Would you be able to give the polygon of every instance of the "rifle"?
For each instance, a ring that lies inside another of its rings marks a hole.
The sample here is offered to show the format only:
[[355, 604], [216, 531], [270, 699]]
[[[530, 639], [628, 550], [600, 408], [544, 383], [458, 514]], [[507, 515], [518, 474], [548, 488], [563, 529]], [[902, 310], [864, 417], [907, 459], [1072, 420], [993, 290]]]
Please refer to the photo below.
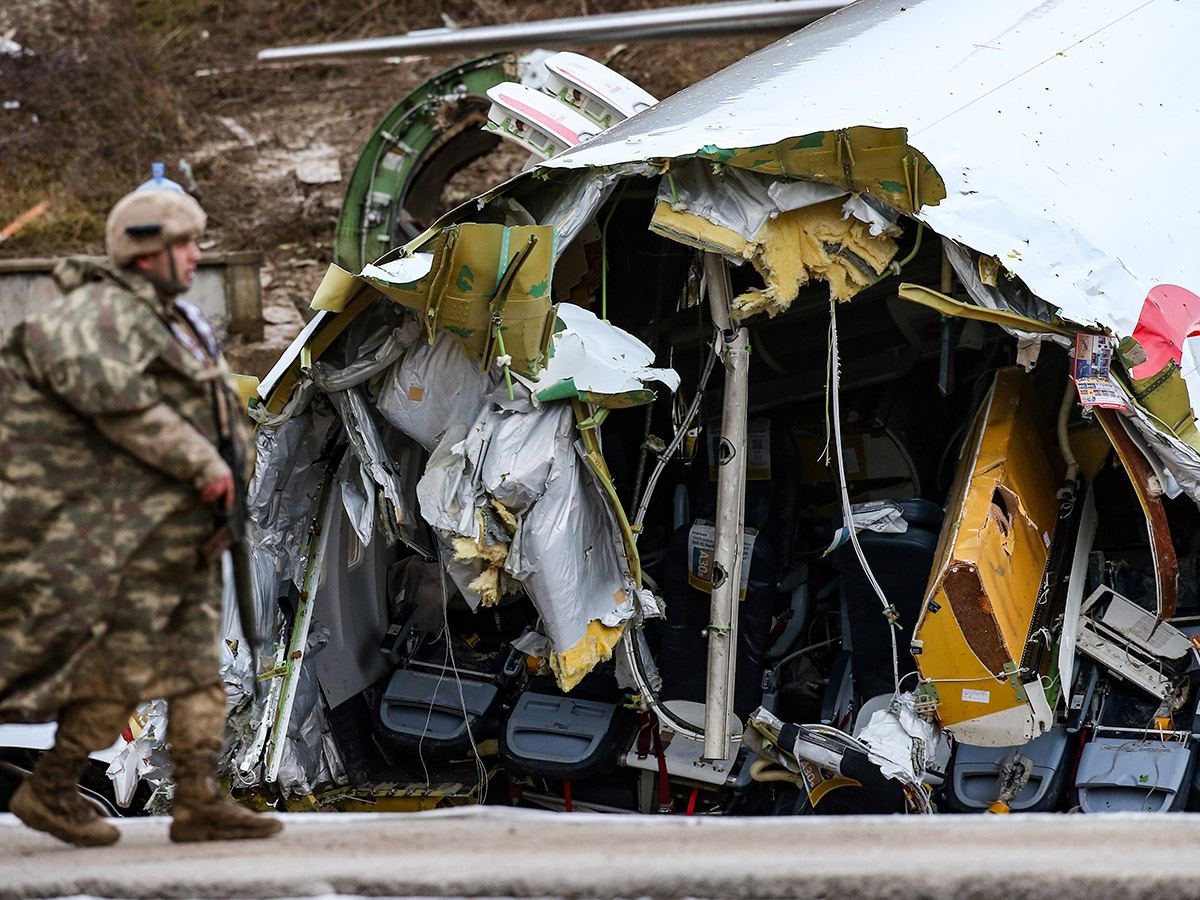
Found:
[[249, 548], [245, 540], [245, 523], [247, 515], [246, 486], [243, 477], [245, 461], [240, 444], [235, 434], [228, 393], [215, 379], [212, 387], [218, 434], [217, 450], [233, 474], [234, 496], [232, 506], [228, 509], [221, 501], [214, 504], [215, 531], [200, 549], [201, 558], [211, 562], [226, 548], [231, 552], [234, 588], [242, 633], [252, 660], [255, 677], [258, 673], [259, 663], [257, 651], [257, 612], [254, 597], [253, 580]]

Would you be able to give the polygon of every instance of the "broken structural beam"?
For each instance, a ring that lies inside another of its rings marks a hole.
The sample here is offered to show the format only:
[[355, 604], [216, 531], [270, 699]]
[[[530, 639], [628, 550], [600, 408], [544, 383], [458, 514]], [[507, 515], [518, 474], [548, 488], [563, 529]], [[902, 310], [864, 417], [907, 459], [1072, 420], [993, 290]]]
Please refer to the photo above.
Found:
[[257, 57], [261, 63], [370, 56], [383, 57], [426, 54], [479, 54], [539, 47], [549, 49], [597, 43], [669, 40], [795, 30], [849, 4], [827, 0], [755, 0], [751, 2], [716, 3], [468, 28], [444, 28], [415, 31], [403, 35], [261, 50]]

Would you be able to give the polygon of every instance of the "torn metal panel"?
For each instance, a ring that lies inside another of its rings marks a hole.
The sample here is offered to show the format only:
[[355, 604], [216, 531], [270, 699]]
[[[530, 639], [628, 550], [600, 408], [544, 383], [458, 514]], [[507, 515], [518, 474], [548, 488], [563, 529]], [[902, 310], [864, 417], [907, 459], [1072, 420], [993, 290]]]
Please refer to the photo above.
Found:
[[1095, 413], [1128, 475], [1146, 519], [1148, 537], [1154, 566], [1156, 585], [1157, 618], [1160, 622], [1174, 615], [1178, 599], [1178, 564], [1165, 509], [1162, 502], [1163, 489], [1145, 456], [1126, 431], [1125, 420], [1110, 410], [1097, 408]]
[[1195, 360], [1188, 339], [1196, 335], [1200, 320], [1200, 297], [1176, 285], [1157, 285], [1147, 294], [1134, 333], [1120, 342], [1118, 353], [1130, 375], [1130, 391], [1140, 407], [1154, 419], [1159, 430], [1176, 437], [1194, 450], [1200, 451], [1200, 436], [1184, 376], [1195, 370]]
[[960, 301], [927, 287], [902, 282], [898, 292], [900, 298], [932, 308], [945, 315], [983, 321], [998, 325], [1014, 333], [1059, 335], [1064, 337], [1076, 335], [1076, 330], [1063, 325], [1037, 320], [1002, 308], [978, 307]]
[[652, 367], [654, 352], [641, 341], [626, 332], [599, 319], [591, 311], [569, 304], [559, 306], [554, 335], [554, 352], [537, 383], [536, 397], [539, 402], [576, 397], [601, 407], [616, 408], [643, 404], [655, 398], [647, 383], [660, 382], [672, 393], [679, 387], [679, 376], [673, 369]]
[[[1183, 89], [1200, 12], [1182, 5], [1111, 0], [1047, 5], [1031, 0], [998, 5], [965, 20], [953, 0], [909, 4], [896, 0], [857, 3], [683, 91], [543, 167], [603, 166], [635, 159], [676, 158], [700, 153], [705, 148], [770, 148], [814, 134], [813, 144], [847, 126], [906, 127], [908, 138], [946, 182], [947, 198], [938, 204], [917, 203], [921, 218], [943, 235], [997, 257], [1043, 299], [1085, 322], [1135, 302], [1119, 285], [1151, 276], [1154, 283], [1197, 284], [1196, 277], [1177, 279], [1170, 274], [1193, 266], [1172, 250], [1171, 236], [1187, 230], [1180, 217], [1188, 205], [1156, 203], [1164, 184], [1189, 185], [1188, 154], [1172, 154], [1159, 165], [1145, 166], [1141, 141], [1094, 142], [1090, 134], [1096, 107], [1087, 97], [1156, 97], [1156, 104], [1106, 104], [1112, 134], [1156, 134], [1173, 146], [1194, 147], [1195, 98]], [[845, 84], [848, 76], [856, 85], [832, 92], [806, 90], [810, 84]], [[1159, 66], [1144, 66], [1140, 48], [1154, 44]], [[1131, 334], [1137, 310], [1129, 309], [1120, 330]], [[1094, 179], [1111, 173], [1110, 190], [1094, 190]], [[793, 173], [813, 177], [815, 166]], [[729, 151], [721, 161], [737, 164]]]
[[1186, 339], [1200, 334], [1200, 298], [1190, 291], [1177, 285], [1160, 284], [1149, 290], [1132, 336], [1141, 351], [1140, 361], [1132, 360], [1131, 376], [1136, 379], [1151, 377], [1159, 372], [1170, 362], [1181, 365]]
[[1050, 709], [1039, 709], [1034, 694], [1041, 694], [1040, 672], [1021, 672], [1021, 663], [1030, 634], [1058, 509], [1055, 493], [1061, 481], [1061, 462], [1048, 443], [1027, 378], [1019, 368], [1000, 370], [969, 434], [950, 497], [927, 596], [913, 638], [920, 678], [936, 687], [938, 720], [961, 742], [990, 746], [1004, 746], [1026, 742], [1050, 725]]
[[1104, 585], [1094, 591], [1079, 611], [1077, 646], [1081, 652], [1101, 663], [1121, 678], [1130, 682], [1160, 700], [1170, 709], [1178, 709], [1187, 694], [1181, 677], [1190, 659], [1183, 661], [1193, 647], [1186, 635]]
[[[1200, 27], [1200, 11], [1185, 4], [1105, 0], [1095, 3], [1019, 0], [964, 19], [954, 0], [868, 0], [850, 6], [664, 101], [575, 149], [541, 164], [540, 169], [598, 168], [633, 161], [700, 157], [761, 172], [819, 180], [867, 192], [896, 209], [909, 211], [944, 237], [996, 259], [1062, 318], [1127, 336], [1135, 330], [1148, 292], [1165, 284], [1197, 292], [1200, 264], [1189, 254], [1176, 252], [1179, 236], [1194, 232], [1194, 203], [1177, 201], [1195, 183], [1189, 163], [1198, 145], [1196, 98], [1188, 91], [1192, 36]], [[1153, 166], [1146, 165], [1144, 142], [1136, 136], [1150, 134], [1174, 150]], [[1121, 139], [1093, 140], [1096, 96], [1112, 98], [1105, 106], [1106, 128]], [[856, 174], [863, 160], [891, 158], [891, 173], [873, 179]], [[1185, 345], [1183, 369], [1193, 394], [1200, 386], [1197, 360]], [[1144, 65], [1143, 47], [1156, 47], [1156, 66]], [[809, 85], [837, 83], [839, 91], [812, 91]], [[1181, 457], [1194, 463], [1198, 454], [1187, 448]], [[873, 158], [864, 144], [876, 143]]]
[[360, 278], [335, 264], [330, 263], [310, 303], [310, 308], [318, 311], [341, 312], [347, 304], [358, 292], [366, 287], [366, 283]]
[[[943, 240], [943, 248], [957, 278], [975, 304], [986, 309], [1011, 312], [1023, 317], [1045, 323], [1055, 321], [1054, 311], [1032, 293], [1019, 279], [1011, 278], [995, 258], [978, 253], [951, 240]], [[1020, 339], [1035, 340], [1046, 334], [1042, 329], [1032, 332], [1020, 330], [1015, 322], [998, 322]], [[1063, 333], [1060, 342], [1065, 344], [1068, 335]]]

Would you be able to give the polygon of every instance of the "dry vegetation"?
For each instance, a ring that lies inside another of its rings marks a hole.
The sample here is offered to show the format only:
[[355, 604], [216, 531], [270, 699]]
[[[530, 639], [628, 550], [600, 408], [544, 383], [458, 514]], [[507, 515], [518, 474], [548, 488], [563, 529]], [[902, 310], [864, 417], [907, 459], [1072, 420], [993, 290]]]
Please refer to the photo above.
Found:
[[[169, 176], [186, 183], [185, 162], [211, 220], [205, 246], [215, 251], [253, 249], [264, 251], [267, 316], [277, 344], [299, 325], [294, 304], [304, 305], [327, 261], [345, 182], [313, 186], [296, 178], [296, 165], [306, 159], [336, 160], [344, 180], [379, 119], [413, 87], [461, 58], [439, 57], [395, 65], [380, 60], [259, 65], [254, 54], [265, 47], [388, 35], [443, 25], [445, 15], [463, 27], [674, 5], [682, 0], [574, 0], [566, 5], [545, 0], [246, 0], [236, 3], [223, 0], [8, 0], [0, 6], [0, 37], [8, 34], [30, 52], [0, 59], [0, 228], [44, 199], [51, 209], [0, 246], [0, 257], [40, 257], [102, 250], [103, 219], [112, 202], [147, 176], [152, 160], [166, 161]], [[600, 58], [662, 98], [766, 44], [768, 37], [574, 48]], [[488, 187], [488, 167], [481, 166], [474, 185], [459, 179], [453, 187], [473, 193]]]

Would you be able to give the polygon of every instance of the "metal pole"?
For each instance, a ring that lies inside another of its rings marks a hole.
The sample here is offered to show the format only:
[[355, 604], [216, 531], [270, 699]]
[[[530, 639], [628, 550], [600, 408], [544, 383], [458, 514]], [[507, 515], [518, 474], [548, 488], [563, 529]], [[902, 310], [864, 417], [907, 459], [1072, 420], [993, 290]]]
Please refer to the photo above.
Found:
[[549, 49], [600, 43], [669, 40], [692, 37], [719, 37], [768, 31], [785, 32], [795, 30], [848, 4], [827, 0], [751, 0], [747, 2], [715, 3], [471, 28], [445, 28], [414, 31], [404, 35], [260, 50], [258, 61], [272, 62], [372, 56], [380, 57], [448, 53], [463, 55], [540, 47]]
[[727, 759], [731, 754], [732, 706], [736, 669], [737, 632], [743, 548], [747, 430], [749, 345], [747, 331], [743, 326], [734, 330], [729, 313], [732, 296], [728, 268], [720, 256], [706, 252], [704, 261], [707, 289], [713, 320], [719, 332], [718, 340], [723, 344], [722, 358], [726, 371], [720, 441], [717, 452], [718, 480], [710, 620], [708, 635], [709, 643], [703, 760]]

